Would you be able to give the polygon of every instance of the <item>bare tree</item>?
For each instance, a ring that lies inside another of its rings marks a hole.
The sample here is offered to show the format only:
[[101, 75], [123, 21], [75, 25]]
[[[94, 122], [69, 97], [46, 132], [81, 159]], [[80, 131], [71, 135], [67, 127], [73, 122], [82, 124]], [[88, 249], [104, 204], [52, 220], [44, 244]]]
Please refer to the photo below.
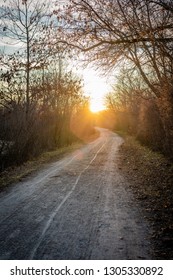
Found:
[[48, 1], [20, 0], [8, 0], [4, 1], [4, 5], [1, 5], [1, 35], [3, 38], [4, 43], [13, 45], [18, 47], [18, 58], [21, 57], [21, 60], [18, 66], [16, 64], [16, 68], [21, 71], [23, 70], [26, 74], [26, 116], [28, 115], [30, 104], [30, 74], [31, 70], [42, 66], [45, 62], [46, 53], [45, 42], [45, 36], [48, 35], [48, 30], [50, 22], [51, 13], [49, 13], [48, 5]]
[[76, 48], [86, 53], [86, 59], [93, 62], [99, 67], [107, 71], [116, 69], [119, 63], [120, 67], [123, 60], [126, 64], [130, 60], [138, 70], [147, 87], [150, 89], [157, 99], [160, 112], [169, 148], [173, 150], [173, 127], [172, 123], [173, 113], [173, 98], [172, 94], [173, 90], [173, 37], [172, 33], [173, 25], [173, 20], [172, 5], [171, 1], [166, 1], [158, 0], [154, 1], [146, 0], [126, 0], [128, 1], [118, 0], [113, 1], [97, 0], [90, 1], [88, 0], [69, 0], [64, 18], [68, 32], [68, 43], [76, 42]]

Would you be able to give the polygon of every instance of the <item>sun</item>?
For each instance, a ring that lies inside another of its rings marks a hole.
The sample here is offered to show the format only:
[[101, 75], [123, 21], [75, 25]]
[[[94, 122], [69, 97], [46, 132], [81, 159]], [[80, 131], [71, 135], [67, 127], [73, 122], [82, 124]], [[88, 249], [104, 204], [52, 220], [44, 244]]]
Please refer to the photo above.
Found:
[[102, 102], [95, 99], [93, 99], [92, 101], [91, 99], [90, 106], [90, 111], [93, 113], [97, 113], [104, 110], [105, 108], [104, 104]]
[[109, 91], [110, 93], [111, 88], [110, 83], [109, 85], [106, 79], [106, 78], [99, 76], [97, 72], [92, 69], [88, 69], [90, 68], [83, 70], [84, 86], [84, 91], [87, 97], [88, 95], [90, 99], [90, 111], [94, 113], [96, 113], [102, 111], [106, 109], [104, 104], [105, 102], [105, 96]]

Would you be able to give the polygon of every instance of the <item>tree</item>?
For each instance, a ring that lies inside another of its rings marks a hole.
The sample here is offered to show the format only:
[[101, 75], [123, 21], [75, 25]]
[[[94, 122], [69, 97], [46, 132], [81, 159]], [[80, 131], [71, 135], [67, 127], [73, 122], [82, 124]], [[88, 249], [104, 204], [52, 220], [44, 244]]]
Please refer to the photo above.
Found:
[[102, 0], [69, 0], [64, 16], [64, 20], [66, 24], [66, 30], [69, 29], [67, 42], [72, 45], [72, 41], [76, 43], [76, 48], [86, 53], [87, 60], [92, 62], [106, 71], [115, 70], [118, 64], [122, 61], [126, 62], [131, 61], [138, 70], [143, 80], [147, 86], [157, 98], [157, 105], [159, 109], [165, 133], [165, 139], [167, 143], [167, 150], [173, 150], [173, 126], [172, 122], [173, 114], [173, 51], [173, 34], [172, 36], [173, 23], [172, 2], [159, 0], [154, 1], [146, 0], [129, 0], [125, 1], [121, 0], [108, 1]]
[[[51, 15], [48, 8], [48, 1], [18, 0], [6, 0], [1, 7], [1, 35], [3, 38], [4, 43], [10, 44], [18, 46], [18, 54], [14, 55], [20, 58], [20, 63], [15, 65], [15, 70], [25, 73], [26, 83], [26, 92], [25, 96], [26, 112], [26, 116], [27, 118], [29, 113], [30, 107], [30, 76], [31, 70], [36, 69], [43, 67], [46, 63], [46, 59], [48, 54], [48, 49], [46, 49], [45, 35], [48, 39], [50, 21]], [[9, 61], [11, 58], [9, 56]]]
[[66, 26], [65, 31], [69, 30], [68, 35], [68, 43], [77, 42], [75, 46], [79, 49], [87, 53], [87, 58], [93, 61], [97, 61], [102, 67], [115, 68], [118, 60], [127, 55], [129, 56], [129, 51], [133, 52], [134, 48], [140, 51], [140, 55], [145, 48], [153, 49], [153, 55], [165, 45], [167, 50], [167, 56], [169, 56], [170, 47], [173, 41], [172, 31], [173, 26], [172, 17], [172, 13], [153, 1], [139, 0], [130, 0], [126, 1], [118, 0], [113, 1], [97, 0], [92, 1], [82, 0], [70, 0], [66, 10], [65, 18]]
[[[15, 163], [20, 163], [40, 153], [45, 150], [69, 144], [76, 139], [71, 129], [71, 124], [78, 112], [83, 110], [86, 99], [83, 94], [81, 80], [70, 71], [68, 65], [69, 49], [65, 49], [60, 40], [61, 31], [60, 24], [53, 11], [54, 7], [50, 5], [50, 12], [47, 4], [42, 0], [37, 1], [31, 0], [7, 0], [0, 4], [0, 35], [3, 43], [11, 47], [10, 53], [8, 47], [1, 51], [0, 62], [1, 67], [0, 72], [0, 169]], [[83, 120], [79, 121], [82, 127]]]

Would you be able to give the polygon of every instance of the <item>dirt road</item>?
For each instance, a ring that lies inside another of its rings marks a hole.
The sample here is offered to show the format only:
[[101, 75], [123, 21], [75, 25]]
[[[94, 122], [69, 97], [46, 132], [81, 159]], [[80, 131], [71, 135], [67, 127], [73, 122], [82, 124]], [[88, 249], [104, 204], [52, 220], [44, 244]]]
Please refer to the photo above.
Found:
[[149, 236], [149, 229], [142, 216], [132, 195], [128, 189], [128, 182], [125, 181], [117, 167], [118, 149], [123, 142], [122, 138], [114, 133], [104, 129], [100, 129], [101, 134], [99, 138], [93, 142], [86, 145], [79, 150], [52, 164], [50, 164], [44, 169], [30, 176], [12, 187], [5, 193], [0, 193], [0, 259], [151, 259]]

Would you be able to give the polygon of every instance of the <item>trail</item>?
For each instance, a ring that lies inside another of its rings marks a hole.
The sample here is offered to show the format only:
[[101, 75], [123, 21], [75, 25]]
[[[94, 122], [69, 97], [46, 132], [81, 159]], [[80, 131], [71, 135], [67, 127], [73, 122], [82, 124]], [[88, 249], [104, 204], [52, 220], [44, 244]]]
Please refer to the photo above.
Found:
[[100, 129], [100, 137], [93, 142], [85, 145], [80, 149], [58, 161], [37, 172], [29, 176], [19, 183], [10, 188], [8, 192], [0, 193], [0, 259], [81, 259], [85, 260], [94, 259], [151, 259], [149, 235], [149, 228], [142, 216], [133, 197], [128, 188], [128, 182], [126, 182], [117, 166], [118, 154], [118, 150], [123, 141], [118, 135], [105, 129]]

